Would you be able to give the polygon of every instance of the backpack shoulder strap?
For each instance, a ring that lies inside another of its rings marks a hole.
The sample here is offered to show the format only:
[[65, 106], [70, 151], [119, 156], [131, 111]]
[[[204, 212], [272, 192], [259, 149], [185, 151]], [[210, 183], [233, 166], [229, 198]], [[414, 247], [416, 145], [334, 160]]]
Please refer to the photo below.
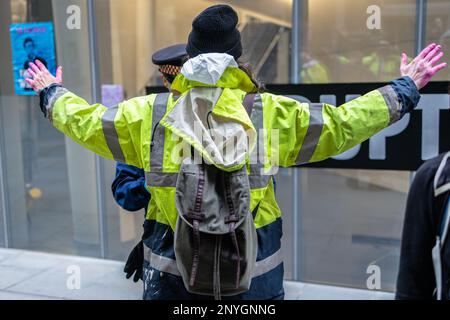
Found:
[[450, 226], [450, 215], [449, 211], [450, 203], [450, 197], [447, 197], [447, 200], [445, 204], [444, 211], [440, 224], [439, 232], [439, 236], [441, 240], [441, 246], [445, 243], [448, 233]]
[[441, 217], [437, 236], [439, 236], [442, 245], [444, 243], [448, 233], [450, 221], [449, 204], [450, 206], [450, 183], [448, 175], [449, 171], [447, 166], [449, 166], [448, 161], [450, 157], [450, 152], [447, 152], [443, 157], [440, 163], [435, 175], [433, 184], [434, 190], [434, 196], [435, 198], [442, 195], [445, 195], [445, 199]]
[[443, 269], [441, 253], [445, 243], [448, 233], [450, 221], [449, 207], [450, 205], [450, 198], [447, 194], [447, 197], [444, 203], [444, 207], [439, 229], [438, 234], [436, 237], [436, 243], [432, 250], [432, 260], [435, 278], [435, 282], [436, 286], [435, 293], [437, 300], [441, 300], [443, 296]]

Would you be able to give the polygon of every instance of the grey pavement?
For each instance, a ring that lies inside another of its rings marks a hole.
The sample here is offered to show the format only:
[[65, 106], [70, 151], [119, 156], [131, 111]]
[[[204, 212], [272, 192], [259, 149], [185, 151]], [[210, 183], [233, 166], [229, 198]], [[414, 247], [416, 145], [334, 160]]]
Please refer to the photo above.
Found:
[[[10, 249], [0, 249], [0, 299], [110, 299], [125, 299], [132, 300], [141, 298], [141, 286], [125, 279], [123, 271], [123, 262], [75, 256], [69, 256]], [[79, 288], [73, 280], [75, 275], [79, 275]]]
[[[98, 300], [103, 299], [120, 300], [139, 300], [141, 296], [141, 285], [125, 279], [122, 271], [124, 262], [116, 261], [45, 253], [11, 249], [0, 249], [0, 300], [42, 300], [79, 299]], [[393, 295], [389, 293], [305, 283], [285, 281], [286, 299], [303, 300], [314, 300], [318, 299], [335, 300], [375, 300], [392, 299]], [[79, 288], [73, 280], [75, 275], [79, 275]]]

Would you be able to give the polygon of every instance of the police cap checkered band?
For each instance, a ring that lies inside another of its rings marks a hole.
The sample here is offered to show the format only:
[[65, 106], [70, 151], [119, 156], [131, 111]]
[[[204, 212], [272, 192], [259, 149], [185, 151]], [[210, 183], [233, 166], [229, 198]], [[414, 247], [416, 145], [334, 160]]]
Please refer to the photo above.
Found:
[[178, 75], [181, 71], [181, 69], [182, 67], [170, 65], [163, 65], [159, 67], [159, 71], [162, 73], [170, 75], [174, 75], [174, 76]]

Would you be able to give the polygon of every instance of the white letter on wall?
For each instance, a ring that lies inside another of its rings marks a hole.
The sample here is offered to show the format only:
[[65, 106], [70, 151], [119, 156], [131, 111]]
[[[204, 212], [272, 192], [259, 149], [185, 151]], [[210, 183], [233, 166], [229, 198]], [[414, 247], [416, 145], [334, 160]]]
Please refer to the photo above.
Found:
[[70, 5], [69, 7], [68, 5], [66, 12], [69, 16], [66, 21], [66, 25], [69, 30], [76, 30], [74, 29], [80, 30], [81, 28], [81, 10], [79, 6], [75, 5]]
[[366, 13], [370, 15], [367, 19], [366, 21], [366, 25], [369, 30], [373, 30], [375, 29], [380, 30], [381, 28], [381, 8], [377, 5], [371, 5], [367, 8]]
[[66, 285], [69, 290], [79, 290], [81, 287], [81, 270], [79, 266], [75, 265], [72, 265], [68, 266], [66, 271], [69, 275], [66, 282]]
[[380, 290], [381, 288], [381, 270], [379, 266], [375, 265], [369, 265], [367, 268], [366, 273], [371, 275], [367, 278], [366, 284], [368, 289], [371, 290]]

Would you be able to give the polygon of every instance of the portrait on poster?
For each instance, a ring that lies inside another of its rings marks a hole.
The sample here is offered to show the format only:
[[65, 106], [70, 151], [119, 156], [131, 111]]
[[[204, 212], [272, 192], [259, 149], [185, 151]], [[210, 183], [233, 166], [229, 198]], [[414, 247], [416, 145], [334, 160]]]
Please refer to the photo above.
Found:
[[16, 95], [34, 95], [35, 93], [25, 80], [31, 77], [28, 71], [29, 63], [38, 60], [44, 64], [52, 74], [55, 74], [56, 68], [56, 61], [54, 35], [54, 27], [52, 22], [41, 22], [39, 23], [22, 23], [10, 25], [10, 32], [12, 52], [12, 60], [14, 76], [14, 86]]

